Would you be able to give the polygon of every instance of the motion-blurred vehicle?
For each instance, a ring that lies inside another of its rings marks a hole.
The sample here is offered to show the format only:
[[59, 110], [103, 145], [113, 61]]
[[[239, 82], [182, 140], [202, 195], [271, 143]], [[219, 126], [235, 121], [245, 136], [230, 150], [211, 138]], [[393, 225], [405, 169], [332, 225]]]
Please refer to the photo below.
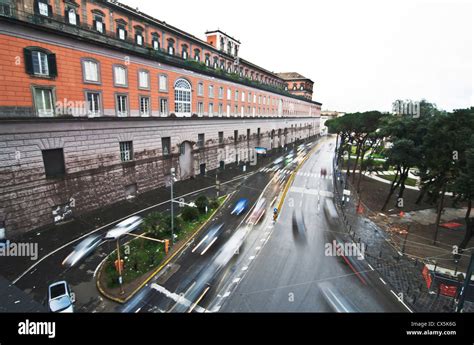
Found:
[[260, 198], [262, 199], [259, 199], [248, 220], [248, 223], [254, 225], [258, 223], [264, 214], [266, 209], [266, 203], [267, 203], [265, 198]]
[[231, 214], [239, 216], [240, 215], [248, 208], [248, 200], [244, 198], [242, 198], [238, 200], [231, 213]]
[[336, 223], [338, 218], [338, 214], [336, 208], [332, 199], [326, 198], [325, 201], [324, 206], [324, 210], [326, 217], [327, 218], [329, 222], [334, 224]]
[[64, 313], [71, 313], [74, 311], [73, 304], [75, 301], [75, 295], [71, 291], [69, 286], [66, 281], [60, 281], [50, 285], [48, 289], [48, 302], [49, 308], [51, 312]]
[[99, 246], [104, 236], [98, 235], [92, 235], [87, 237], [74, 247], [74, 250], [63, 260], [62, 265], [68, 267], [72, 267], [90, 254]]
[[106, 240], [116, 240], [122, 236], [124, 235], [132, 232], [139, 228], [143, 221], [142, 217], [138, 216], [133, 216], [117, 224], [114, 228], [107, 232], [107, 233], [104, 238]]

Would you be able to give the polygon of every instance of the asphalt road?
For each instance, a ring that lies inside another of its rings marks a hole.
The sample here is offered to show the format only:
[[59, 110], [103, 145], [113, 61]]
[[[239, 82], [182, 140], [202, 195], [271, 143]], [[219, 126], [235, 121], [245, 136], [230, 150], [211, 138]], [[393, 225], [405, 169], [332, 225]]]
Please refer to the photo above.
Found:
[[[334, 222], [324, 213], [325, 198], [332, 199], [332, 160], [335, 143], [333, 139], [323, 140], [319, 148], [304, 164], [298, 172], [286, 198], [283, 208], [277, 222], [273, 225], [267, 220], [265, 224], [270, 233], [262, 243], [262, 246], [247, 265], [243, 259], [242, 267], [235, 267], [231, 282], [222, 285], [218, 301], [211, 301], [208, 308], [214, 311], [235, 312], [403, 312], [408, 311], [398, 298], [393, 294], [385, 283], [361, 256], [339, 256], [337, 251], [328, 252], [326, 245], [335, 242], [343, 245], [347, 240], [338, 219]], [[327, 169], [327, 176], [321, 176], [321, 168]]]
[[[263, 191], [267, 190], [270, 195], [274, 195], [279, 191], [280, 183], [271, 180], [271, 175], [261, 171], [242, 180], [221, 210], [216, 214], [212, 220], [178, 257], [169, 264], [145, 287], [119, 311], [126, 312], [201, 312], [208, 311], [200, 305], [213, 296], [221, 281], [226, 274], [226, 270], [232, 267], [240, 255], [235, 253], [242, 251], [242, 244], [248, 236], [249, 228], [245, 222]], [[248, 209], [242, 214], [238, 216], [230, 214], [236, 203], [241, 198], [247, 199], [249, 203]]]

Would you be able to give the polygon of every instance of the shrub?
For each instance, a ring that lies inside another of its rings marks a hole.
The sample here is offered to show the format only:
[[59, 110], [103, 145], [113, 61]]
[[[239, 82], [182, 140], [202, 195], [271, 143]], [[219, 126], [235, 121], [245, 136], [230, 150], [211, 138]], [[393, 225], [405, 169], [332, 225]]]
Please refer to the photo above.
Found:
[[217, 199], [216, 198], [212, 198], [214, 199], [211, 199], [209, 203], [209, 207], [212, 209], [217, 209], [219, 207], [219, 203]]
[[185, 206], [181, 214], [181, 216], [184, 221], [191, 222], [195, 220], [199, 217], [199, 213], [198, 209], [193, 207], [187, 206]]
[[206, 212], [206, 208], [210, 207], [209, 206], [209, 201], [207, 197], [208, 196], [202, 195], [196, 199], [195, 203], [199, 212], [202, 214], [205, 214]]

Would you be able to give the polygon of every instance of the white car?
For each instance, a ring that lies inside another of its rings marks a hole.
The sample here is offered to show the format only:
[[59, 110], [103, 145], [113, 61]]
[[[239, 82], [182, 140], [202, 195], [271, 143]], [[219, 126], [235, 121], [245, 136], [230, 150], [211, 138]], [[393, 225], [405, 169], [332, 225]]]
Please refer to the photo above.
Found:
[[60, 281], [50, 285], [48, 289], [48, 300], [49, 308], [51, 312], [67, 313], [73, 313], [73, 304], [75, 301], [75, 295], [71, 291], [66, 281]]
[[108, 231], [104, 238], [106, 240], [116, 240], [123, 236], [124, 235], [134, 231], [140, 226], [143, 221], [142, 217], [138, 216], [133, 216], [119, 223], [112, 229]]

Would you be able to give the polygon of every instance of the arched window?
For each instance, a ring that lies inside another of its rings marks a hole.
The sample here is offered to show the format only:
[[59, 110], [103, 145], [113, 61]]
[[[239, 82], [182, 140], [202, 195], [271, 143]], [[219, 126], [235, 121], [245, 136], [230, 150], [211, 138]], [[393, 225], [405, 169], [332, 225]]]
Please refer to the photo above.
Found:
[[177, 79], [174, 85], [175, 95], [175, 112], [177, 116], [191, 116], [191, 85], [187, 80], [183, 79]]

